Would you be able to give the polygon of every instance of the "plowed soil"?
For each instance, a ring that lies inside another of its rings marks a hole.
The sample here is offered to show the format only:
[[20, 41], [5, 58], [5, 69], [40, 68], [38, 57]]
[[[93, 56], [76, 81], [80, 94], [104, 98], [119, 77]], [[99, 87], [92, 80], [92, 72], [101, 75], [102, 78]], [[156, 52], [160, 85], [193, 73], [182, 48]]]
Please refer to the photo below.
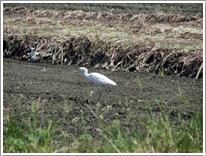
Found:
[[[107, 96], [106, 92], [107, 88], [103, 89], [102, 100], [98, 101], [97, 87], [85, 79], [78, 70], [78, 66], [56, 65], [28, 62], [4, 58], [3, 63], [3, 106], [5, 111], [4, 114], [9, 113], [10, 117], [21, 121], [25, 118], [29, 117], [31, 113], [31, 103], [37, 101], [41, 106], [41, 113], [39, 117], [43, 124], [48, 118], [58, 122], [59, 127], [69, 133], [76, 135], [81, 134], [83, 130], [82, 126], [81, 113], [82, 111], [87, 130], [95, 136], [96, 135], [96, 129], [99, 125], [97, 118], [95, 116], [100, 116], [108, 123], [114, 119], [120, 120], [123, 128], [135, 129], [141, 121], [144, 121], [145, 115], [149, 107], [151, 107], [153, 113], [158, 115], [159, 110], [157, 105], [161, 104], [165, 110], [171, 114], [171, 121], [175, 121], [177, 116], [177, 112], [181, 112], [186, 120], [193, 116], [196, 112], [202, 112], [203, 106], [203, 83], [202, 79], [192, 79], [183, 77], [171, 76], [162, 76], [133, 72], [126, 72], [118, 71], [112, 72], [108, 70], [93, 69], [89, 69], [89, 72], [98, 72], [107, 76], [116, 82], [117, 86], [111, 88], [111, 90]], [[142, 82], [138, 84], [138, 80]]]

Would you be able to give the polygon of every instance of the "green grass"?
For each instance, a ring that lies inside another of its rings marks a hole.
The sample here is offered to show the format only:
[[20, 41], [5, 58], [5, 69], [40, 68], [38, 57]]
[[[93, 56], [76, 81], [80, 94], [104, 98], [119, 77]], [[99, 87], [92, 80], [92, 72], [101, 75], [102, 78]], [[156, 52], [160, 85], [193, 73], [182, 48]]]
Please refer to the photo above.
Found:
[[36, 153], [43, 152], [52, 153], [56, 152], [89, 153], [116, 153], [163, 152], [194, 152], [201, 153], [203, 149], [203, 120], [202, 113], [198, 113], [186, 120], [183, 114], [179, 111], [176, 116], [174, 116], [164, 109], [165, 103], [164, 99], [156, 99], [155, 101], [160, 112], [154, 114], [153, 109], [148, 106], [145, 121], [140, 122], [139, 125], [132, 125], [134, 130], [123, 129], [121, 122], [117, 119], [112, 120], [110, 123], [105, 123], [103, 116], [97, 116], [99, 123], [101, 123], [99, 127], [94, 127], [102, 138], [101, 140], [95, 140], [95, 137], [90, 134], [86, 129], [85, 117], [82, 111], [79, 120], [81, 120], [82, 124], [83, 133], [76, 137], [66, 132], [59, 127], [56, 120], [55, 122], [49, 119], [38, 118], [43, 115], [42, 111], [41, 104], [37, 102], [33, 102], [31, 106], [31, 114], [23, 118], [21, 122], [11, 116], [4, 117], [4, 128], [3, 149], [4, 153], [10, 152], [19, 153], [32, 152]]
[[138, 87], [139, 87], [142, 92], [143, 90], [142, 79], [141, 78], [137, 78]]

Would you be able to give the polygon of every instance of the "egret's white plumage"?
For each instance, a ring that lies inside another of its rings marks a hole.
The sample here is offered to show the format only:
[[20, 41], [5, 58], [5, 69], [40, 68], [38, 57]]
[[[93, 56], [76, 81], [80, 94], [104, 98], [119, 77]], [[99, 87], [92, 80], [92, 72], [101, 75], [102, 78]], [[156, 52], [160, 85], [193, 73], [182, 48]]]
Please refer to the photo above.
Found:
[[112, 85], [116, 85], [116, 83], [112, 80], [105, 76], [99, 73], [88, 73], [88, 69], [85, 68], [85, 67], [81, 67], [79, 68], [83, 75], [89, 80], [95, 84], [101, 86]]
[[[101, 87], [102, 86], [112, 85], [116, 85], [116, 82], [115, 82], [107, 77], [99, 73], [94, 73], [96, 72], [90, 73], [88, 73], [88, 69], [87, 69], [84, 67], [80, 67], [79, 69], [81, 72], [88, 80]], [[99, 97], [99, 99], [101, 95], [101, 91]]]

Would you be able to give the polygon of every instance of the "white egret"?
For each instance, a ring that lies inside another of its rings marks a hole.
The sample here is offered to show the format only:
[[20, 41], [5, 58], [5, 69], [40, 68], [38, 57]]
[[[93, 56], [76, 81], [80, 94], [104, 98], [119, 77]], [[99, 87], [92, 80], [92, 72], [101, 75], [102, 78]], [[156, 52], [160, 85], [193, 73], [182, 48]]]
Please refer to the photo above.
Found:
[[[79, 69], [80, 71], [87, 79], [100, 87], [105, 86], [111, 85], [115, 86], [116, 84], [117, 83], [107, 77], [99, 73], [94, 73], [96, 72], [90, 73], [88, 73], [88, 69], [87, 69], [84, 67], [80, 67]], [[99, 100], [101, 96], [101, 91], [100, 89], [99, 96]]]

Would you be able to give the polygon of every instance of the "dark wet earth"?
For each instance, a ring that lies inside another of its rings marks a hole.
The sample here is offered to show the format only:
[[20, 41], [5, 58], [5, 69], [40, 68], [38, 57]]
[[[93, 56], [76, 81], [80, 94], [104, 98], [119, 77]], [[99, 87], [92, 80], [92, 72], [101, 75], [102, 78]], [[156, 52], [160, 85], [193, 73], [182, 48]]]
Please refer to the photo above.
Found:
[[103, 119], [105, 123], [110, 123], [115, 119], [119, 120], [123, 128], [135, 129], [146, 117], [146, 113], [150, 108], [155, 116], [160, 111], [158, 106], [161, 105], [167, 112], [171, 114], [171, 120], [176, 120], [177, 114], [180, 111], [186, 119], [191, 117], [198, 112], [202, 112], [203, 106], [203, 81], [201, 78], [200, 80], [174, 76], [163, 76], [141, 73], [117, 71], [112, 72], [108, 70], [89, 68], [89, 72], [98, 72], [107, 76], [116, 82], [117, 86], [111, 86], [111, 92], [107, 95], [108, 88], [103, 89], [102, 98], [98, 103], [98, 98], [97, 87], [85, 79], [78, 70], [78, 66], [55, 65], [40, 63], [27, 62], [4, 58], [3, 63], [3, 106], [5, 110], [9, 110], [9, 116], [18, 120], [21, 125], [23, 119], [31, 116], [31, 105], [34, 101], [40, 104], [39, 118], [41, 125], [48, 120], [51, 119], [57, 123], [59, 128], [74, 135], [80, 135], [83, 131], [83, 117], [84, 119], [87, 131], [96, 136], [96, 130], [99, 126], [99, 117]]

